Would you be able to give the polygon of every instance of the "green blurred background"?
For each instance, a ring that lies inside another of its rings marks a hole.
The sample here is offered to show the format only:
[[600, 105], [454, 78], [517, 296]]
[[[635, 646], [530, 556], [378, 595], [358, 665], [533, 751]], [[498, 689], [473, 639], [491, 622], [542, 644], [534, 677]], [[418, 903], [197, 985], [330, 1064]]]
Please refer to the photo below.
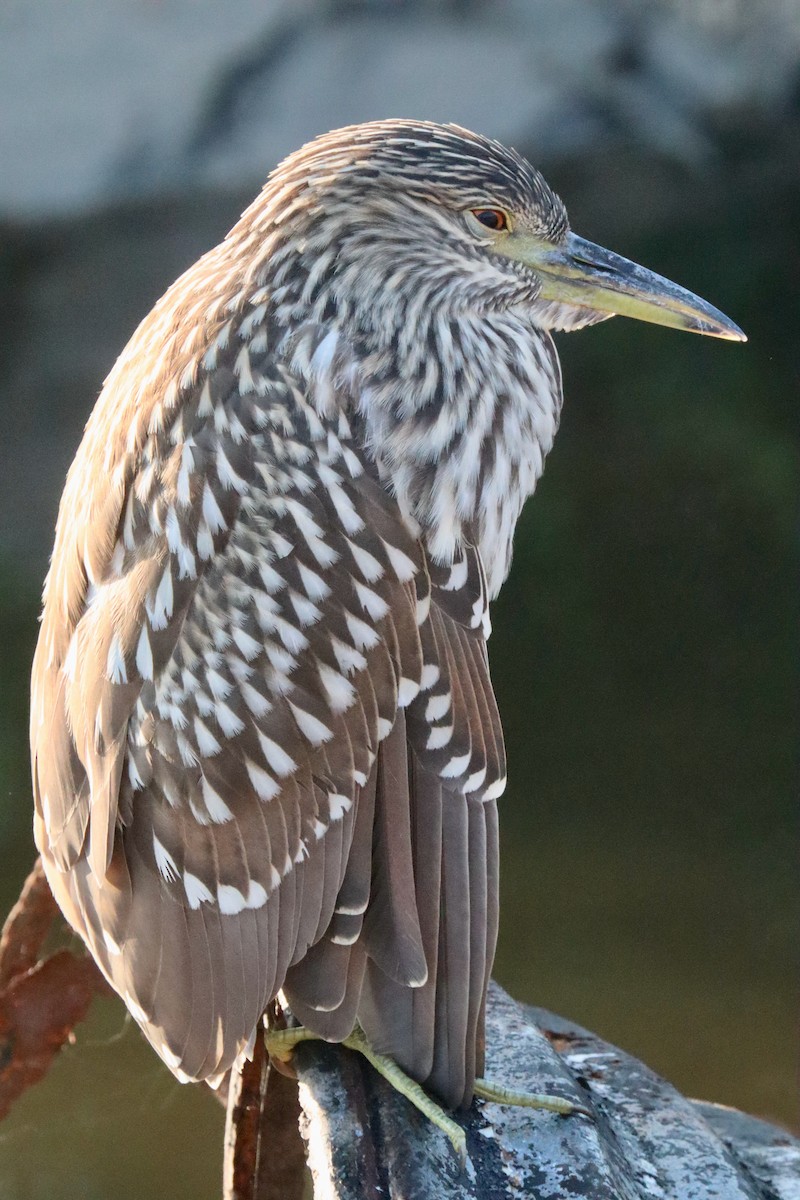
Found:
[[[566, 398], [562, 426], [543, 481], [518, 530], [514, 570], [494, 611], [490, 651], [509, 749], [510, 785], [502, 804], [503, 890], [496, 976], [514, 995], [571, 1017], [639, 1056], [690, 1095], [723, 1102], [795, 1127], [797, 890], [794, 803], [796, 419], [800, 204], [796, 97], [778, 127], [740, 114], [716, 128], [715, 161], [699, 165], [625, 139], [582, 144], [580, 153], [536, 155], [535, 143], [516, 138], [565, 198], [574, 229], [698, 291], [742, 324], [751, 341], [740, 347], [619, 320], [559, 339]], [[28, 675], [58, 489], [101, 381], [135, 325], [169, 282], [227, 230], [255, 187], [213, 188], [187, 175], [185, 185], [58, 215], [7, 218], [0, 253], [4, 413], [7, 429], [0, 545], [0, 908], [9, 908], [32, 861], [26, 724]], [[218, 1195], [223, 1114], [205, 1092], [177, 1085], [125, 1016], [121, 1003], [100, 1002], [45, 1082], [27, 1094], [0, 1128], [0, 1196], [9, 1200], [164, 1196], [201, 1200]], [[19, 469], [31, 447], [43, 473]]]

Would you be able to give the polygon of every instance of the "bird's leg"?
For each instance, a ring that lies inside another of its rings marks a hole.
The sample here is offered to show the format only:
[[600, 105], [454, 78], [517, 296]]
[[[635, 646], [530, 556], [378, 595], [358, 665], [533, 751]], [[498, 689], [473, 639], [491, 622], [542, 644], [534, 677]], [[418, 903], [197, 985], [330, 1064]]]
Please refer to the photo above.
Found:
[[474, 1095], [486, 1101], [512, 1106], [525, 1107], [550, 1111], [563, 1115], [580, 1114], [590, 1116], [589, 1110], [566, 1099], [552, 1095], [531, 1093], [514, 1090], [482, 1078], [476, 1078], [474, 1086]]
[[286, 1064], [291, 1058], [293, 1051], [299, 1043], [310, 1040], [321, 1040], [318, 1034], [303, 1026], [280, 1028], [269, 1028], [265, 1030], [264, 1035], [265, 1044], [271, 1058]]
[[[464, 1131], [456, 1121], [390, 1058], [375, 1051], [357, 1024], [351, 1033], [341, 1044], [361, 1054], [390, 1085], [409, 1100], [421, 1113], [446, 1134], [462, 1162], [466, 1163], [466, 1140]], [[296, 1045], [306, 1040], [319, 1040], [317, 1035], [305, 1027], [300, 1026], [291, 1028], [267, 1030], [265, 1034], [266, 1045], [270, 1055], [283, 1063], [288, 1061]]]

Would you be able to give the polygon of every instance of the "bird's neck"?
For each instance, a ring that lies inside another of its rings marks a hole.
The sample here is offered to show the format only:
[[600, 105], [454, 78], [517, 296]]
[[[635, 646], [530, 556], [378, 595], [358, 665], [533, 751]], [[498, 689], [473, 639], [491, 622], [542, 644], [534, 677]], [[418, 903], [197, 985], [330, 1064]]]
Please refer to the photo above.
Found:
[[409, 523], [418, 527], [434, 559], [447, 564], [463, 541], [480, 548], [491, 597], [496, 595], [509, 572], [514, 530], [524, 502], [534, 489], [557, 430], [561, 404], [560, 367], [550, 335], [532, 326], [522, 311], [441, 313], [433, 306], [423, 319], [417, 311], [392, 328], [386, 324], [348, 336], [341, 329], [326, 335], [310, 358], [317, 402], [322, 407], [344, 386], [359, 434], [384, 483], [396, 497]]

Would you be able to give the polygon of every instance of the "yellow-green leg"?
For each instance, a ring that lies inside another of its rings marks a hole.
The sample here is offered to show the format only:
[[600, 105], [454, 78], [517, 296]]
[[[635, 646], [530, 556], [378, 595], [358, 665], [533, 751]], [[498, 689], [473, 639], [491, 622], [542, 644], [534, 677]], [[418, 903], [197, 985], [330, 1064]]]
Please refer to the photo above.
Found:
[[[446, 1134], [462, 1162], [466, 1162], [466, 1141], [464, 1131], [457, 1122], [390, 1058], [375, 1051], [358, 1025], [342, 1044], [364, 1056], [379, 1074], [383, 1076], [392, 1087], [403, 1095], [436, 1126]], [[497, 1103], [543, 1109], [565, 1115], [576, 1113], [588, 1114], [587, 1110], [561, 1098], [515, 1091], [478, 1078], [475, 1083], [475, 1095], [485, 1100]], [[289, 1060], [296, 1045], [307, 1040], [319, 1040], [317, 1034], [305, 1027], [268, 1030], [265, 1034], [266, 1045], [270, 1056], [284, 1062]]]
[[475, 1096], [490, 1102], [512, 1106], [525, 1107], [550, 1111], [563, 1115], [580, 1114], [590, 1116], [589, 1110], [561, 1097], [517, 1091], [481, 1078], [476, 1078], [474, 1088]]

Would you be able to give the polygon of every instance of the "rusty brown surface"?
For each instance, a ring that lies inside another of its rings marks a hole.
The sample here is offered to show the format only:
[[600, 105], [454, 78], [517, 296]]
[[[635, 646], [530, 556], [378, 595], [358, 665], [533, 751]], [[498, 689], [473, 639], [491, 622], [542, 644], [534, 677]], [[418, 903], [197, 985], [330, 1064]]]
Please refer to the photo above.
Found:
[[85, 1018], [93, 998], [104, 985], [94, 964], [88, 957], [78, 958], [63, 949], [23, 974], [18, 974], [0, 994], [0, 1120], [4, 1117], [21, 1094], [45, 1075], [57, 1053], [70, 1038], [76, 1025]]
[[87, 956], [60, 950], [43, 960], [39, 956], [58, 912], [42, 870], [41, 861], [37, 860], [23, 887], [19, 898], [6, 919], [0, 937], [0, 1120], [4, 1117], [21, 1094], [44, 1076], [61, 1048], [71, 1037], [75, 1026], [85, 1018], [94, 996], [108, 988], [93, 961]]
[[20, 896], [7, 917], [0, 935], [0, 988], [4, 988], [14, 977], [35, 967], [42, 947], [58, 911], [45, 877], [41, 859], [37, 859], [22, 888]]
[[223, 1171], [223, 1200], [302, 1200], [305, 1169], [305, 1152], [299, 1130], [300, 1111], [296, 1079], [276, 1071], [269, 1061], [262, 1036], [256, 1036], [252, 1059], [232, 1072], [229, 1088]]

